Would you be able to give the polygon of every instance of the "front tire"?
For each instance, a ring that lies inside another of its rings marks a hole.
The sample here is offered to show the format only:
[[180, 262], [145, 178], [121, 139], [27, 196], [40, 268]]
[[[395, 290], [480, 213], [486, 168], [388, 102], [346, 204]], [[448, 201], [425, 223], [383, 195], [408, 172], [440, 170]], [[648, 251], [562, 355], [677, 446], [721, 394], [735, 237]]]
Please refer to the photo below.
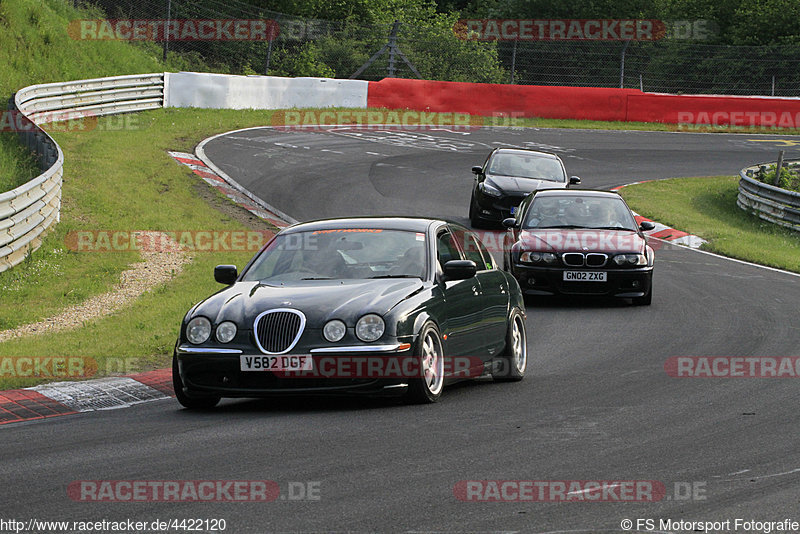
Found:
[[470, 203], [469, 216], [470, 223], [473, 228], [479, 228], [481, 223], [477, 213], [478, 209], [475, 202], [474, 193], [471, 197]]
[[221, 398], [217, 396], [191, 397], [187, 396], [183, 389], [183, 384], [178, 369], [177, 356], [173, 355], [172, 372], [173, 386], [176, 398], [181, 405], [188, 409], [199, 410], [210, 409], [214, 407], [220, 402]]
[[424, 404], [437, 402], [441, 396], [444, 382], [444, 355], [438, 328], [431, 322], [427, 322], [422, 328], [415, 347], [415, 355], [419, 363], [420, 377], [410, 379], [408, 392], [406, 394], [406, 401], [411, 404]]
[[510, 317], [506, 337], [506, 345], [500, 358], [500, 367], [493, 370], [492, 375], [495, 381], [518, 381], [523, 380], [527, 366], [527, 336], [524, 316], [518, 309], [514, 309]]

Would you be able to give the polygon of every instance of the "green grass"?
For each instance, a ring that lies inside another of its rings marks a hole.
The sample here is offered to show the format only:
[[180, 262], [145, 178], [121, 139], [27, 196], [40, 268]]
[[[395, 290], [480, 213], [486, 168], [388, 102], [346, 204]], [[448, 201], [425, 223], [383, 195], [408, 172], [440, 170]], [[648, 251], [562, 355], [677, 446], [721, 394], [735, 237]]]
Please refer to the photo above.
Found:
[[620, 191], [633, 210], [645, 216], [677, 229], [697, 235], [709, 241], [702, 249], [731, 257], [800, 273], [800, 233], [774, 225], [740, 209], [736, 204], [738, 192], [738, 177], [720, 176], [703, 178], [685, 178], [655, 181], [626, 187]]
[[[99, 41], [75, 40], [68, 35], [67, 28], [71, 20], [102, 17], [101, 12], [93, 9], [74, 9], [70, 0], [1, 0], [0, 5], [0, 93], [3, 104], [0, 109], [6, 110], [5, 102], [19, 89], [29, 85], [118, 75], [158, 72], [203, 67], [189, 63], [182, 57], [171, 55], [165, 65], [161, 60], [161, 49], [152, 42], [135, 46], [119, 41]], [[37, 174], [32, 159], [21, 148], [16, 136], [10, 133], [2, 133], [0, 137], [0, 193], [22, 184]], [[0, 124], [8, 122], [7, 117]]]
[[[43, 246], [17, 267], [0, 274], [0, 328], [10, 328], [50, 316], [89, 297], [109, 290], [118, 282], [120, 272], [139, 259], [137, 252], [76, 252], [65, 245], [67, 233], [78, 230], [236, 230], [244, 227], [211, 207], [195, 191], [200, 178], [172, 159], [166, 150], [192, 151], [198, 141], [220, 131], [264, 124], [270, 118], [265, 112], [222, 110], [176, 110], [166, 109], [130, 115], [129, 129], [122, 131], [59, 132], [54, 136], [66, 154], [61, 221], [46, 238]], [[130, 307], [75, 330], [48, 336], [29, 336], [0, 343], [0, 356], [63, 356], [93, 358], [103, 371], [118, 358], [130, 359], [143, 369], [166, 366], [184, 313], [195, 303], [220, 287], [213, 279], [212, 268], [219, 263], [237, 263], [241, 268], [253, 252], [197, 252], [193, 262], [171, 282], [148, 292]], [[32, 385], [42, 380], [0, 378], [0, 389]]]

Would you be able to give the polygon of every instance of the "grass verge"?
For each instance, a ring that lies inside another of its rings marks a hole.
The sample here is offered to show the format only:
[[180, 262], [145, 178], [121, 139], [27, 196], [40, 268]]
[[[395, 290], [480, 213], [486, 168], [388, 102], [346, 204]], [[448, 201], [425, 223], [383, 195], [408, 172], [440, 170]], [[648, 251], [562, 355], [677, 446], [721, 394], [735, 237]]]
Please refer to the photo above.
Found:
[[719, 176], [715, 177], [670, 179], [643, 183], [625, 187], [620, 191], [633, 210], [644, 216], [709, 240], [702, 249], [743, 260], [800, 273], [800, 234], [765, 221], [739, 208], [736, 204], [738, 192], [738, 177]]
[[[83, 230], [151, 230], [174, 231], [192, 230], [221, 231], [246, 229], [242, 222], [209, 206], [196, 192], [201, 179], [167, 155], [167, 150], [191, 151], [200, 140], [221, 131], [264, 124], [269, 122], [269, 113], [252, 111], [168, 109], [128, 115], [125, 129], [64, 132], [54, 134], [65, 153], [65, 178], [62, 194], [62, 218], [39, 249], [19, 266], [0, 274], [0, 328], [5, 329], [47, 318], [92, 296], [110, 290], [128, 265], [140, 259], [139, 252], [79, 252], [66, 245], [69, 232]], [[119, 370], [147, 369], [167, 366], [182, 316], [190, 306], [220, 287], [212, 278], [213, 265], [232, 262], [242, 266], [252, 255], [252, 251], [195, 252], [193, 262], [168, 284], [153, 289], [121, 311], [72, 331], [13, 339], [0, 344], [0, 356], [89, 358], [96, 363], [100, 375]], [[7, 369], [0, 373], [0, 390], [50, 381], [14, 376]]]

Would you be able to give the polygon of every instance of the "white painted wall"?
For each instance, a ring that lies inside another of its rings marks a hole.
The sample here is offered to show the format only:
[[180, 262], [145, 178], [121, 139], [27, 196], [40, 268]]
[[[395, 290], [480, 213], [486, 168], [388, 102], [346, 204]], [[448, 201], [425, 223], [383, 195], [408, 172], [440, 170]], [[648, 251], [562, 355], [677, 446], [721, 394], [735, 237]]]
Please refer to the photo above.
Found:
[[242, 76], [202, 73], [181, 72], [177, 73], [166, 73], [164, 107], [188, 107], [226, 109], [276, 109], [341, 107], [356, 108], [366, 108], [368, 82], [360, 80], [345, 80], [322, 78], [290, 78], [267, 76]]

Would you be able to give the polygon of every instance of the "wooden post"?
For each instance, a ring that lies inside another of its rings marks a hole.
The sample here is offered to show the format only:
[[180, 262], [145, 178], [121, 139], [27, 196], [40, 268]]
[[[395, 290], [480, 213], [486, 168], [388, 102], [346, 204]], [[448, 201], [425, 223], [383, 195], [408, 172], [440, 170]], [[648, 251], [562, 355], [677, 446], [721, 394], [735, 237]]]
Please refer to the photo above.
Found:
[[780, 181], [780, 175], [783, 165], [784, 154], [785, 150], [780, 150], [779, 153], [777, 162], [776, 167], [776, 174], [773, 183], [774, 186], [779, 187]]

